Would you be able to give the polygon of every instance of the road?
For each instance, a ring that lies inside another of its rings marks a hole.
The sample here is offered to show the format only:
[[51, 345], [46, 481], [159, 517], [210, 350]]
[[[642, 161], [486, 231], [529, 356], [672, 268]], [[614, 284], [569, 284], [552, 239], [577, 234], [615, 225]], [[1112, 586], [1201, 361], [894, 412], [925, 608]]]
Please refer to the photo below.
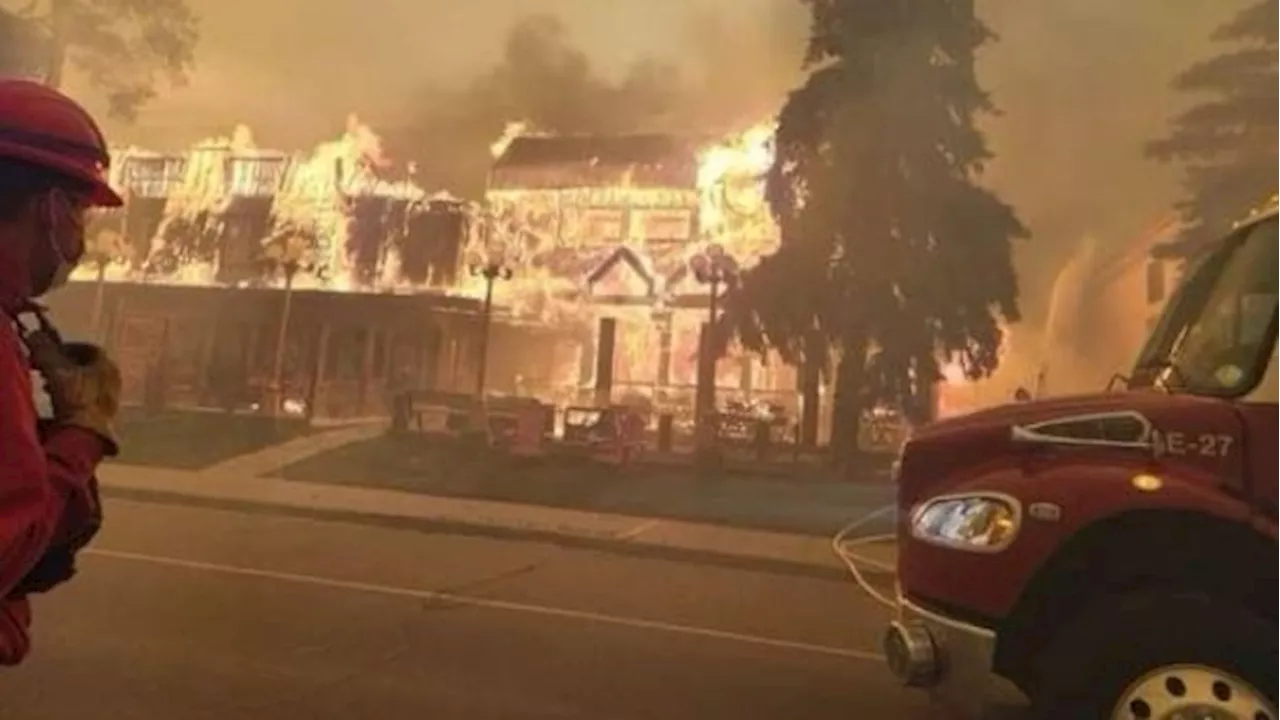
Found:
[[879, 663], [876, 646], [886, 614], [849, 583], [486, 538], [452, 536], [263, 514], [115, 500], [108, 502], [108, 525], [74, 582], [38, 602], [34, 655], [27, 665], [0, 675], [1, 715], [7, 720], [202, 718], [257, 720], [364, 718], [650, 720], [654, 718], [934, 718], [921, 700], [899, 689]]

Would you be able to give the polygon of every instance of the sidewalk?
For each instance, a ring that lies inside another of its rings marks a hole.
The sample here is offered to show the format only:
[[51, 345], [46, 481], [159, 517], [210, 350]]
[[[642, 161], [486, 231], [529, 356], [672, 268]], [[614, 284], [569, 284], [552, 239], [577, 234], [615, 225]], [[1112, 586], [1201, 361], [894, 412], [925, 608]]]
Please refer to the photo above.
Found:
[[215, 476], [256, 477], [268, 474], [305, 459], [354, 443], [374, 438], [385, 432], [385, 423], [374, 422], [343, 426], [300, 437], [281, 443], [269, 446], [257, 451], [234, 457], [198, 472]]
[[[99, 477], [105, 495], [111, 496], [112, 491], [162, 495], [309, 511], [339, 517], [405, 520], [583, 540], [610, 545], [679, 552], [798, 566], [838, 576], [846, 569], [832, 551], [830, 538], [741, 529], [679, 521], [479, 500], [438, 497], [410, 492], [284, 480], [210, 469], [200, 472], [113, 464], [101, 466]], [[877, 560], [892, 564], [892, 548], [872, 548]]]

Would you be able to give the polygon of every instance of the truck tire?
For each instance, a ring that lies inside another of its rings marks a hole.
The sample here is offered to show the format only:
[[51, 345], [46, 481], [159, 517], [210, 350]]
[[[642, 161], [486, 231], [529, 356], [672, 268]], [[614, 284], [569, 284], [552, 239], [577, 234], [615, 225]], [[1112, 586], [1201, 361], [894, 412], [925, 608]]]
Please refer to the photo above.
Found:
[[1241, 606], [1202, 595], [1173, 591], [1112, 596], [1093, 606], [1062, 628], [1039, 659], [1036, 686], [1032, 692], [1033, 716], [1039, 720], [1128, 719], [1179, 717], [1171, 711], [1185, 707], [1186, 717], [1241, 718], [1248, 720], [1277, 720], [1276, 705], [1279, 644], [1276, 625], [1257, 616]]

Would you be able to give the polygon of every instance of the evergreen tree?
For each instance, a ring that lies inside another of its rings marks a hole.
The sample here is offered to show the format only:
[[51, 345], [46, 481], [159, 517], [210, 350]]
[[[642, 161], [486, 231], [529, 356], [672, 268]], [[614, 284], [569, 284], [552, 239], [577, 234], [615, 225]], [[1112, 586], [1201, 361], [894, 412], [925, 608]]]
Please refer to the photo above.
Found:
[[37, 65], [46, 82], [55, 87], [61, 86], [69, 65], [86, 74], [92, 86], [106, 97], [112, 115], [131, 120], [140, 107], [155, 97], [157, 85], [163, 77], [175, 84], [183, 83], [192, 64], [198, 35], [196, 19], [184, 0], [35, 0], [18, 17], [38, 30], [35, 41], [41, 49]]
[[1277, 106], [1280, 100], [1277, 88], [1277, 0], [1262, 0], [1247, 7], [1213, 33], [1212, 39], [1232, 47], [1215, 57], [1194, 64], [1174, 79], [1174, 89], [1198, 97], [1198, 102], [1172, 119], [1170, 134], [1147, 145], [1147, 153], [1156, 159], [1183, 165], [1185, 198], [1176, 205], [1187, 227], [1185, 239], [1188, 250], [1199, 242], [1215, 237], [1276, 191], [1277, 155]]
[[1028, 234], [1010, 207], [977, 183], [984, 164], [991, 156], [974, 120], [994, 108], [975, 78], [975, 51], [993, 36], [975, 15], [973, 0], [912, 0], [908, 2], [868, 2], [864, 0], [804, 0], [811, 12], [811, 34], [806, 61], [808, 80], [791, 95], [780, 115], [775, 161], [768, 179], [769, 200], [782, 232], [782, 248], [749, 272], [731, 298], [726, 320], [748, 347], [778, 349], [793, 360], [805, 355], [837, 358], [833, 448], [844, 460], [853, 457], [862, 411], [877, 403], [893, 403], [920, 414], [939, 373], [939, 357], [957, 357], [971, 378], [986, 376], [997, 367], [1001, 322], [1018, 320], [1018, 289], [1011, 258], [1011, 240]]

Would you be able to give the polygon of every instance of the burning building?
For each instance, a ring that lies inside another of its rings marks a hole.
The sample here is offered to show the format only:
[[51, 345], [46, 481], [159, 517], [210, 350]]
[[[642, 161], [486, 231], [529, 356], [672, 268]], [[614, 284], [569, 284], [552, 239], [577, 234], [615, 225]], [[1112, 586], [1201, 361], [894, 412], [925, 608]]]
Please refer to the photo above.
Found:
[[[550, 374], [532, 392], [557, 396], [606, 393], [615, 401], [631, 394], [681, 408], [691, 407], [696, 383], [700, 327], [709, 319], [712, 286], [695, 271], [701, 263], [725, 262], [731, 272], [751, 266], [777, 246], [778, 234], [763, 197], [763, 174], [772, 161], [772, 127], [762, 125], [724, 143], [703, 138], [650, 135], [559, 137], [519, 134], [496, 143], [486, 198], [486, 229], [478, 238], [477, 254], [497, 253], [514, 268], [513, 278], [495, 290], [497, 301], [515, 317], [529, 318], [557, 329]], [[794, 407], [796, 380], [793, 368], [733, 349], [716, 366], [715, 383], [722, 395], [766, 398]]]
[[165, 402], [233, 406], [272, 403], [329, 416], [382, 414], [387, 390], [397, 385], [446, 389], [470, 388], [482, 324], [477, 300], [449, 291], [457, 279], [461, 252], [475, 226], [472, 206], [447, 196], [427, 196], [405, 172], [394, 178], [371, 132], [353, 119], [345, 136], [302, 157], [258, 149], [244, 128], [229, 137], [201, 143], [186, 153], [168, 155], [129, 149], [116, 153], [112, 181], [126, 199], [124, 208], [96, 217], [88, 231], [89, 255], [70, 285], [49, 299], [54, 315], [72, 335], [95, 337], [118, 354], [126, 380], [126, 400], [140, 401], [159, 394]]

